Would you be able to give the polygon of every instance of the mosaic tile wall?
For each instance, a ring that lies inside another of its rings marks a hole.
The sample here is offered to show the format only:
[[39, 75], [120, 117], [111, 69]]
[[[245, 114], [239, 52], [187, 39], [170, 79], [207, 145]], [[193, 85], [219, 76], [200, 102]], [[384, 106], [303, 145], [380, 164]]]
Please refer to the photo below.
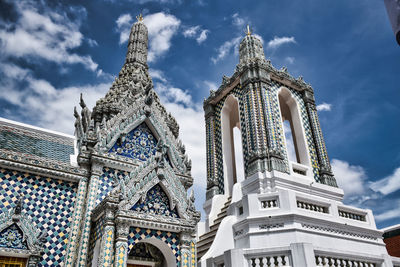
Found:
[[157, 140], [149, 128], [146, 123], [142, 123], [134, 129], [125, 136], [121, 144], [117, 141], [114, 145], [110, 150], [109, 153], [115, 153], [119, 155], [135, 159], [142, 161], [145, 161], [156, 153]]
[[14, 206], [20, 194], [24, 194], [24, 200], [23, 211], [27, 214], [40, 230], [48, 233], [47, 242], [45, 245], [45, 250], [42, 261], [38, 266], [57, 266], [62, 263], [66, 252], [71, 219], [73, 212], [75, 198], [77, 187], [76, 183], [62, 181], [21, 172], [4, 169], [0, 169], [0, 212], [4, 212]]
[[175, 218], [179, 218], [178, 211], [177, 213], [176, 207], [172, 210], [170, 206], [170, 201], [167, 195], [164, 191], [158, 183], [148, 191], [145, 200], [142, 204], [139, 200], [131, 209], [132, 210], [138, 212], [163, 215]]
[[117, 170], [110, 168], [105, 167], [104, 169], [103, 167], [103, 173], [99, 178], [98, 192], [95, 206], [99, 205], [102, 200], [110, 193], [113, 188], [113, 181], [115, 180], [116, 182], [125, 176], [130, 174], [126, 171], [123, 171]]
[[[33, 155], [53, 160], [57, 160], [62, 162], [69, 163], [70, 161], [70, 155], [74, 153], [74, 148], [72, 139], [65, 140], [64, 143], [58, 142], [47, 140], [42, 137], [34, 134], [36, 132], [25, 132], [15, 128], [2, 125], [0, 125], [0, 148], [7, 150]], [[69, 145], [65, 143], [70, 143]]]
[[128, 239], [128, 253], [133, 248], [135, 244], [144, 239], [154, 237], [159, 239], [166, 243], [171, 249], [176, 258], [177, 266], [179, 267], [181, 258], [180, 255], [180, 249], [179, 244], [180, 242], [178, 234], [174, 233], [157, 230], [131, 227], [129, 232]]

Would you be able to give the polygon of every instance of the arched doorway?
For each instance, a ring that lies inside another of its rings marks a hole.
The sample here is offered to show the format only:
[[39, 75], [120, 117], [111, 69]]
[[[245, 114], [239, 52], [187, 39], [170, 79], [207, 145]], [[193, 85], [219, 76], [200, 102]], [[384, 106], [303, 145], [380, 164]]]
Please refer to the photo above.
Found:
[[224, 176], [224, 187], [225, 195], [231, 196], [232, 194], [233, 185], [244, 180], [243, 161], [242, 143], [240, 130], [241, 128], [240, 123], [239, 104], [237, 98], [230, 94], [226, 99], [221, 112], [221, 125], [222, 147], [223, 156]]
[[176, 258], [171, 249], [165, 242], [157, 238], [152, 237], [142, 240], [135, 244], [129, 252], [128, 256], [127, 267], [176, 267]]
[[278, 95], [282, 121], [282, 125], [285, 131], [285, 140], [287, 152], [289, 160], [306, 166], [311, 166], [310, 161], [309, 153], [302, 122], [298, 106], [296, 99], [292, 96], [291, 92], [286, 88], [282, 87], [280, 90]]

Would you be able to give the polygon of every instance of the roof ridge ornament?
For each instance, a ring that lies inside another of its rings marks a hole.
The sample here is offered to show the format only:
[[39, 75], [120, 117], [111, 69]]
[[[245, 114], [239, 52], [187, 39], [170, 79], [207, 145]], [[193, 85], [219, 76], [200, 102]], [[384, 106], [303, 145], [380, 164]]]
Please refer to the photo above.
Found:
[[141, 12], [138, 16], [136, 16], [137, 21], [140, 23], [142, 23], [144, 18], [143, 17]]
[[249, 23], [247, 26], [247, 30], [246, 28], [247, 32], [246, 30], [245, 32], [247, 36], [251, 36], [252, 32], [249, 26]]

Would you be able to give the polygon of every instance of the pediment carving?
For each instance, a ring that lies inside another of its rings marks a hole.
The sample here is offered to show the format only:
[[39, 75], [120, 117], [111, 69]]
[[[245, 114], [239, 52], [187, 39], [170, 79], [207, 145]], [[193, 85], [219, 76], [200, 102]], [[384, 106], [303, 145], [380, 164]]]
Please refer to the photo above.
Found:
[[5, 212], [0, 214], [0, 251], [12, 252], [33, 255], [41, 255], [44, 250], [44, 246], [47, 241], [47, 232], [41, 232], [39, 228], [35, 225], [28, 215], [23, 210], [23, 197], [20, 195], [15, 207]]

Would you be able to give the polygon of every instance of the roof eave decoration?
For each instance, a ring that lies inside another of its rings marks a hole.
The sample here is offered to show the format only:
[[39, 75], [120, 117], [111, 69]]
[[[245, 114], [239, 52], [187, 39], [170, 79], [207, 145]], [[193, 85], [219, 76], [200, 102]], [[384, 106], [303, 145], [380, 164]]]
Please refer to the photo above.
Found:
[[27, 243], [28, 250], [24, 250], [13, 248], [4, 247], [0, 247], [0, 251], [27, 254], [33, 256], [40, 256], [44, 251], [44, 247], [47, 240], [47, 232], [41, 232], [39, 228], [35, 225], [29, 217], [23, 210], [23, 197], [24, 196], [20, 195], [15, 207], [5, 212], [0, 214], [0, 232], [1, 232], [14, 224], [22, 231], [23, 235], [23, 241]]
[[195, 210], [194, 201], [194, 194], [192, 193], [190, 197], [187, 197], [186, 190], [175, 174], [173, 170], [165, 159], [165, 150], [161, 146], [153, 160], [146, 161], [143, 165], [139, 166], [135, 171], [131, 172], [129, 176], [126, 176], [118, 181], [118, 186], [114, 188], [110, 195], [118, 195], [120, 200], [119, 206], [119, 210], [125, 211], [129, 213], [135, 214], [135, 212], [130, 210], [138, 201], [145, 202], [147, 192], [156, 185], [160, 184], [169, 198], [171, 209], [177, 208], [179, 216], [183, 219], [189, 221], [193, 218], [200, 220], [200, 214]]
[[298, 91], [302, 91], [306, 90], [312, 92], [314, 92], [310, 84], [305, 83], [302, 77], [295, 78], [289, 74], [287, 68], [283, 67], [279, 70], [272, 65], [270, 60], [266, 60], [264, 54], [261, 40], [260, 40], [254, 35], [252, 33], [249, 27], [247, 27], [246, 35], [240, 43], [239, 54], [239, 63], [236, 67], [235, 73], [230, 77], [224, 76], [221, 84], [217, 91], [210, 90], [210, 96], [204, 100], [204, 105], [214, 104], [227, 94], [232, 90], [234, 86], [232, 86], [239, 78], [241, 83], [250, 80], [254, 78], [258, 79], [275, 80]]

